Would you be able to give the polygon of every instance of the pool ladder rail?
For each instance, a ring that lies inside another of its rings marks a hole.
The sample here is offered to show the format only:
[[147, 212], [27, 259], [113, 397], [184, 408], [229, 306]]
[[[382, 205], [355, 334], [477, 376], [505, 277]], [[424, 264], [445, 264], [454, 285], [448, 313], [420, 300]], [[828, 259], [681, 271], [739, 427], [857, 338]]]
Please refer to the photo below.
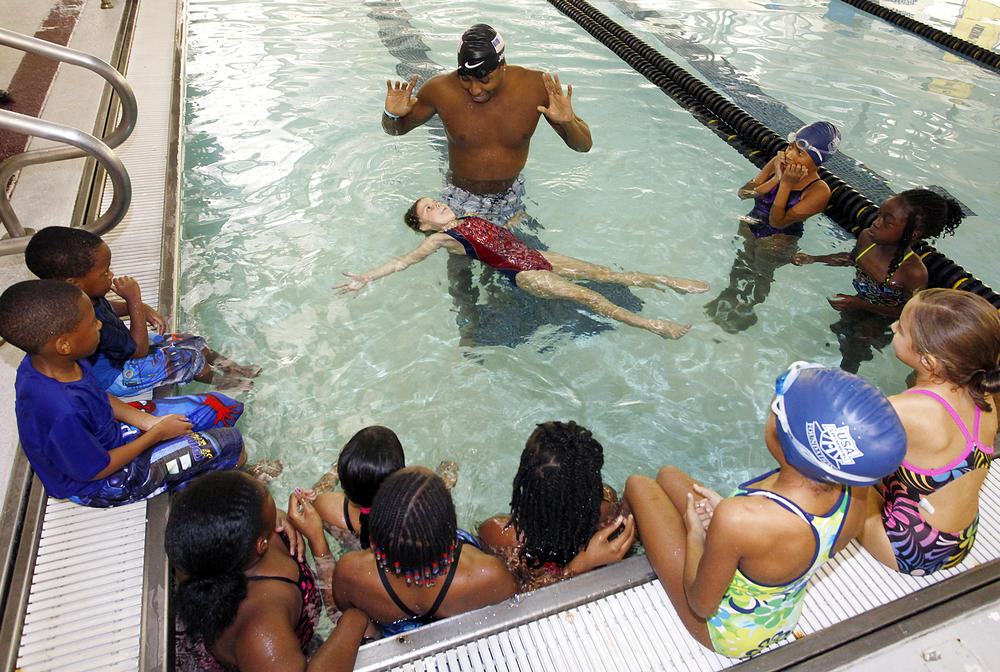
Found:
[[[0, 108], [0, 129], [53, 141], [67, 145], [27, 151], [9, 157], [0, 164], [0, 185], [6, 185], [17, 172], [28, 166], [89, 156], [98, 162], [110, 178], [113, 196], [104, 214], [86, 228], [99, 236], [108, 232], [124, 219], [131, 202], [132, 185], [126, 168], [113, 149], [119, 146], [131, 135], [136, 123], [138, 112], [135, 94], [126, 79], [107, 62], [86, 53], [0, 27], [0, 45], [64, 63], [83, 67], [100, 75], [113, 89], [120, 104], [119, 122], [116, 128], [102, 141], [90, 134], [69, 126], [24, 115]], [[24, 228], [13, 209], [5, 186], [0, 192], [0, 219], [7, 232], [6, 240], [0, 240], [0, 256], [23, 252], [33, 231]]]

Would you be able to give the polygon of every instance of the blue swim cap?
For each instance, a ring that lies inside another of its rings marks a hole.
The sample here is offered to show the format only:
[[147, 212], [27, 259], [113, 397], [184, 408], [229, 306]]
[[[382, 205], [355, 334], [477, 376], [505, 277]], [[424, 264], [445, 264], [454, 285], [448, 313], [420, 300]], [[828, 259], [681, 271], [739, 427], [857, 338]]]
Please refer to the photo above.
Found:
[[860, 486], [872, 485], [898, 468], [905, 455], [907, 442], [905, 431], [895, 411], [884, 395], [873, 385], [860, 377], [837, 368], [825, 368], [818, 364], [795, 362], [776, 382], [776, 396], [770, 407], [777, 417], [777, 428], [784, 457], [790, 465], [808, 478], [818, 481]]
[[808, 153], [817, 167], [826, 161], [830, 156], [836, 152], [841, 140], [841, 135], [838, 129], [832, 124], [828, 122], [813, 122], [802, 127], [796, 131], [789, 133], [787, 139], [790, 144], [795, 144], [804, 151]]

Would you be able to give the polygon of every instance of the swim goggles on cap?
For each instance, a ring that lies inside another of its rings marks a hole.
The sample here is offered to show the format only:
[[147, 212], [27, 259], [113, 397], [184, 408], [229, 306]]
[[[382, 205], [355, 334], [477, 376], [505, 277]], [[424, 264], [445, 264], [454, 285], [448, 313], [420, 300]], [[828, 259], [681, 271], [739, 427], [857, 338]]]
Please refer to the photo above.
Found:
[[785, 408], [785, 395], [791, 388], [801, 371], [808, 369], [827, 368], [820, 364], [798, 361], [792, 364], [787, 371], [776, 380], [776, 394], [770, 408], [774, 412], [781, 429], [785, 436], [795, 449], [799, 458], [817, 471], [817, 475], [822, 475], [822, 480], [841, 483], [857, 483], [857, 476], [842, 470], [828, 461], [822, 461], [818, 459], [814, 450], [801, 443], [792, 432]]
[[797, 137], [797, 131], [791, 131], [787, 137], [787, 142], [790, 144], [794, 144], [803, 151], [813, 150], [815, 152], [820, 153], [820, 150], [816, 148], [806, 140]]

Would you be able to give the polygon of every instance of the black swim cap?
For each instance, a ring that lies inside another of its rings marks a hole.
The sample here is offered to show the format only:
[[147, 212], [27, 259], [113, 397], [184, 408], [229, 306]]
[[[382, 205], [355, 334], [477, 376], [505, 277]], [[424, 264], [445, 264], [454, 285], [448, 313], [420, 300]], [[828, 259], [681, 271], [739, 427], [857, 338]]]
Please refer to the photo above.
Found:
[[504, 52], [505, 47], [503, 39], [493, 28], [485, 24], [476, 24], [464, 32], [460, 40], [458, 48], [458, 72], [460, 76], [472, 77], [478, 79], [485, 77], [499, 67], [505, 61]]

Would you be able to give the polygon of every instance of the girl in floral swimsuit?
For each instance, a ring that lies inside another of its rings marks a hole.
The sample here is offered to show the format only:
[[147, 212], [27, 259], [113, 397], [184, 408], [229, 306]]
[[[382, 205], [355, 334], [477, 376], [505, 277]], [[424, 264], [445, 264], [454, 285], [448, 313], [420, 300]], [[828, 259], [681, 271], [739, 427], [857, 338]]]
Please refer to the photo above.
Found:
[[913, 387], [891, 398], [908, 436], [906, 456], [899, 469], [882, 480], [869, 500], [869, 514], [859, 541], [884, 565], [904, 573], [921, 575], [957, 565], [966, 557], [974, 542], [978, 521], [978, 496], [994, 455], [993, 439], [998, 430], [997, 395], [1000, 390], [1000, 315], [984, 298], [966, 292], [947, 289], [929, 289], [916, 294], [906, 305], [894, 327], [893, 345], [897, 358], [914, 369], [917, 378]]
[[414, 230], [428, 235], [426, 240], [414, 250], [362, 274], [344, 273], [350, 280], [333, 287], [341, 293], [352, 291], [356, 293], [369, 282], [409, 267], [441, 248], [457, 254], [464, 254], [497, 269], [523, 290], [543, 298], [562, 298], [579, 302], [597, 313], [633, 326], [641, 327], [666, 338], [681, 338], [691, 327], [663, 320], [645, 318], [614, 304], [598, 293], [568, 281], [575, 279], [611, 282], [628, 286], [652, 287], [659, 289], [664, 285], [681, 293], [707, 292], [708, 283], [675, 277], [634, 272], [622, 273], [552, 252], [535, 250], [527, 246], [506, 230], [478, 217], [456, 218], [449, 206], [429, 198], [421, 198], [412, 205], [403, 220]]
[[796, 254], [791, 261], [799, 266], [817, 262], [832, 266], [855, 266], [855, 277], [853, 283], [856, 295], [837, 294], [829, 300], [830, 305], [842, 314], [840, 320], [831, 327], [838, 337], [845, 370], [857, 372], [861, 361], [872, 359], [872, 349], [882, 347], [890, 342], [889, 325], [899, 316], [904, 304], [916, 292], [927, 287], [929, 274], [921, 259], [912, 249], [912, 245], [922, 239], [932, 239], [946, 233], [953, 233], [964, 217], [961, 206], [952, 199], [943, 197], [927, 189], [911, 189], [892, 197], [883, 203], [873, 224], [861, 232], [852, 252], [821, 255]]

